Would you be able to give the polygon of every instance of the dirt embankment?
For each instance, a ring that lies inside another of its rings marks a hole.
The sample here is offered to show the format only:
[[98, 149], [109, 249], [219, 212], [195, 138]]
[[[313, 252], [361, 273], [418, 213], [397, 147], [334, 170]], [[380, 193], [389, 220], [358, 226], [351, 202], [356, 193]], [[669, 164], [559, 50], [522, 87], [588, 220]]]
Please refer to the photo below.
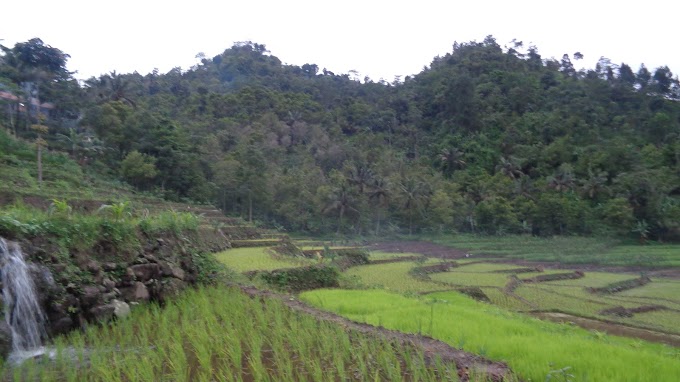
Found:
[[423, 350], [426, 361], [433, 365], [437, 357], [443, 362], [455, 362], [459, 377], [461, 381], [469, 381], [471, 375], [476, 376], [486, 375], [490, 381], [497, 381], [512, 380], [511, 370], [505, 363], [491, 361], [482, 357], [452, 347], [444, 342], [425, 336], [409, 334], [352, 321], [333, 313], [323, 311], [312, 307], [290, 296], [262, 290], [253, 287], [239, 286], [243, 292], [253, 298], [275, 298], [280, 300], [287, 306], [296, 311], [311, 315], [320, 320], [336, 323], [346, 329], [373, 336], [380, 336], [399, 343], [414, 346]]

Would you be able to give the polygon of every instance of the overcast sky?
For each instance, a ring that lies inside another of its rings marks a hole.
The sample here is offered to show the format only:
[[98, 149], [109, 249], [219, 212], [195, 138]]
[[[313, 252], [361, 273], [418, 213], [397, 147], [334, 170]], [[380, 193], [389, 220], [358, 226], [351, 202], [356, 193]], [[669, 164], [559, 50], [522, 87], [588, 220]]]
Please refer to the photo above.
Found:
[[284, 63], [299, 65], [311, 62], [338, 74], [356, 70], [363, 76], [392, 81], [395, 75], [403, 76], [417, 73], [435, 57], [451, 51], [453, 42], [481, 41], [491, 33], [502, 47], [514, 38], [537, 46], [542, 56], [560, 58], [565, 53], [581, 52], [585, 57], [579, 64], [591, 69], [602, 55], [617, 63], [626, 62], [636, 71], [643, 61], [650, 70], [667, 64], [676, 76], [680, 70], [680, 56], [676, 20], [680, 10], [680, 2], [661, 0], [635, 2], [600, 0], [544, 1], [443, 1], [421, 0], [417, 1], [347, 0], [343, 1], [271, 0], [212, 1], [198, 0], [189, 1], [123, 0], [113, 1], [33, 0], [28, 1], [3, 1], [0, 12], [0, 44], [8, 46], [36, 37], [70, 55], [68, 68], [82, 79], [116, 70], [120, 73], [136, 71], [145, 74], [157, 67], [162, 73], [179, 66], [186, 70], [197, 62], [196, 54], [203, 51], [208, 58], [217, 55], [237, 41], [251, 41], [263, 44]]

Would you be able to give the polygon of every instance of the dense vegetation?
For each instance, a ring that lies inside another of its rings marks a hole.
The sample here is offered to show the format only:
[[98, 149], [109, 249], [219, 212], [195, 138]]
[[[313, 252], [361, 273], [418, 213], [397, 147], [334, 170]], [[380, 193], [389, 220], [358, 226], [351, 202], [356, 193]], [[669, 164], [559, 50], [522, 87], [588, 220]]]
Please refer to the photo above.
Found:
[[[542, 58], [535, 47], [524, 48], [519, 41], [504, 49], [490, 36], [482, 42], [456, 43], [451, 53], [438, 57], [418, 75], [389, 83], [335, 74], [314, 64], [285, 65], [258, 43], [239, 43], [210, 59], [199, 54], [200, 62], [188, 70], [176, 68], [167, 73], [131, 74], [111, 73], [79, 83], [64, 68], [69, 55], [36, 39], [4, 48], [0, 61], [0, 90], [25, 97], [30, 95], [55, 107], [42, 115], [34, 105], [21, 108], [18, 100], [0, 99], [0, 123], [13, 134], [48, 150], [63, 150], [85, 168], [120, 178], [139, 189], [168, 198], [212, 202], [228, 213], [291, 229], [311, 232], [382, 233], [389, 231], [468, 231], [489, 233], [578, 234], [635, 235], [644, 241], [648, 238], [674, 239], [680, 235], [680, 85], [667, 67], [633, 69], [601, 58], [594, 69], [576, 71], [568, 54], [560, 60]], [[29, 175], [52, 182], [49, 163], [43, 163], [44, 173], [35, 166]], [[0, 148], [0, 165], [11, 166], [21, 161]]]

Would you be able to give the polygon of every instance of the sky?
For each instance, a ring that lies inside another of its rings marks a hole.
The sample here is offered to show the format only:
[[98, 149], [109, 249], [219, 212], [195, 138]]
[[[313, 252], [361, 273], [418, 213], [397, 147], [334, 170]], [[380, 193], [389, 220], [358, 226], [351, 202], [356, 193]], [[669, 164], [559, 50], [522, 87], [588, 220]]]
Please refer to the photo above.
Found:
[[543, 58], [561, 58], [564, 53], [582, 52], [584, 59], [574, 64], [578, 67], [593, 68], [601, 55], [616, 63], [626, 62], [636, 72], [642, 62], [651, 70], [666, 64], [676, 76], [680, 71], [680, 56], [675, 18], [680, 14], [680, 2], [657, 0], [630, 3], [620, 0], [516, 1], [400, 1], [366, 0], [324, 1], [290, 0], [193, 1], [122, 0], [107, 2], [95, 0], [33, 0], [29, 2], [5, 1], [0, 10], [0, 43], [9, 47], [36, 37], [70, 55], [68, 67], [80, 80], [114, 71], [121, 73], [138, 72], [144, 75], [157, 67], [162, 74], [177, 66], [187, 70], [198, 62], [196, 55], [200, 52], [211, 58], [240, 41], [250, 41], [266, 45], [267, 49], [284, 63], [298, 65], [313, 63], [338, 74], [356, 70], [361, 78], [393, 80], [396, 75], [404, 76], [418, 73], [436, 57], [451, 52], [454, 42], [482, 41], [487, 35], [493, 35], [502, 47], [514, 39], [537, 47]]

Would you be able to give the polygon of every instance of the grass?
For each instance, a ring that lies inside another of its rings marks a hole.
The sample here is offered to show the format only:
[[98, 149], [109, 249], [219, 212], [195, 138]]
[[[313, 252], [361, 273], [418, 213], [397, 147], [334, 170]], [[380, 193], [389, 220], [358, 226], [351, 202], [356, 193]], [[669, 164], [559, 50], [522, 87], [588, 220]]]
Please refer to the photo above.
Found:
[[162, 308], [150, 306], [134, 310], [129, 318], [110, 326], [89, 326], [85, 332], [74, 332], [55, 341], [56, 357], [53, 362], [27, 361], [19, 367], [3, 369], [3, 380], [77, 381], [258, 381], [401, 380], [424, 381], [457, 380], [455, 365], [447, 364], [438, 368], [426, 367], [422, 352], [412, 346], [397, 346], [392, 342], [347, 331], [339, 326], [318, 320], [312, 316], [295, 313], [275, 299], [254, 300], [235, 289], [216, 287], [188, 291]]
[[568, 264], [589, 264], [654, 267], [663, 267], [680, 266], [680, 245], [652, 243], [645, 245], [639, 245], [621, 244], [618, 240], [603, 238], [571, 237], [559, 237], [543, 238], [528, 236], [511, 235], [507, 236], [484, 236], [464, 234], [452, 236], [429, 236], [423, 238], [435, 243], [466, 250], [474, 254], [485, 254], [497, 257], [534, 261], [554, 262]]
[[426, 298], [410, 298], [380, 290], [360, 291], [334, 290], [319, 290], [302, 293], [301, 299], [326, 310], [332, 311], [354, 320], [405, 332], [426, 334], [455, 346], [493, 359], [506, 361], [513, 370], [526, 380], [543, 381], [551, 371], [568, 367], [578, 381], [676, 381], [680, 371], [677, 349], [668, 346], [623, 338], [597, 335], [585, 330], [567, 325], [545, 322], [509, 312], [487, 304], [480, 303], [454, 292], [435, 293]]
[[215, 254], [218, 261], [230, 268], [238, 272], [259, 271], [268, 271], [278, 269], [286, 269], [315, 264], [315, 260], [299, 258], [301, 259], [278, 256], [274, 256], [267, 247], [249, 247], [247, 248], [238, 248], [228, 250]]

